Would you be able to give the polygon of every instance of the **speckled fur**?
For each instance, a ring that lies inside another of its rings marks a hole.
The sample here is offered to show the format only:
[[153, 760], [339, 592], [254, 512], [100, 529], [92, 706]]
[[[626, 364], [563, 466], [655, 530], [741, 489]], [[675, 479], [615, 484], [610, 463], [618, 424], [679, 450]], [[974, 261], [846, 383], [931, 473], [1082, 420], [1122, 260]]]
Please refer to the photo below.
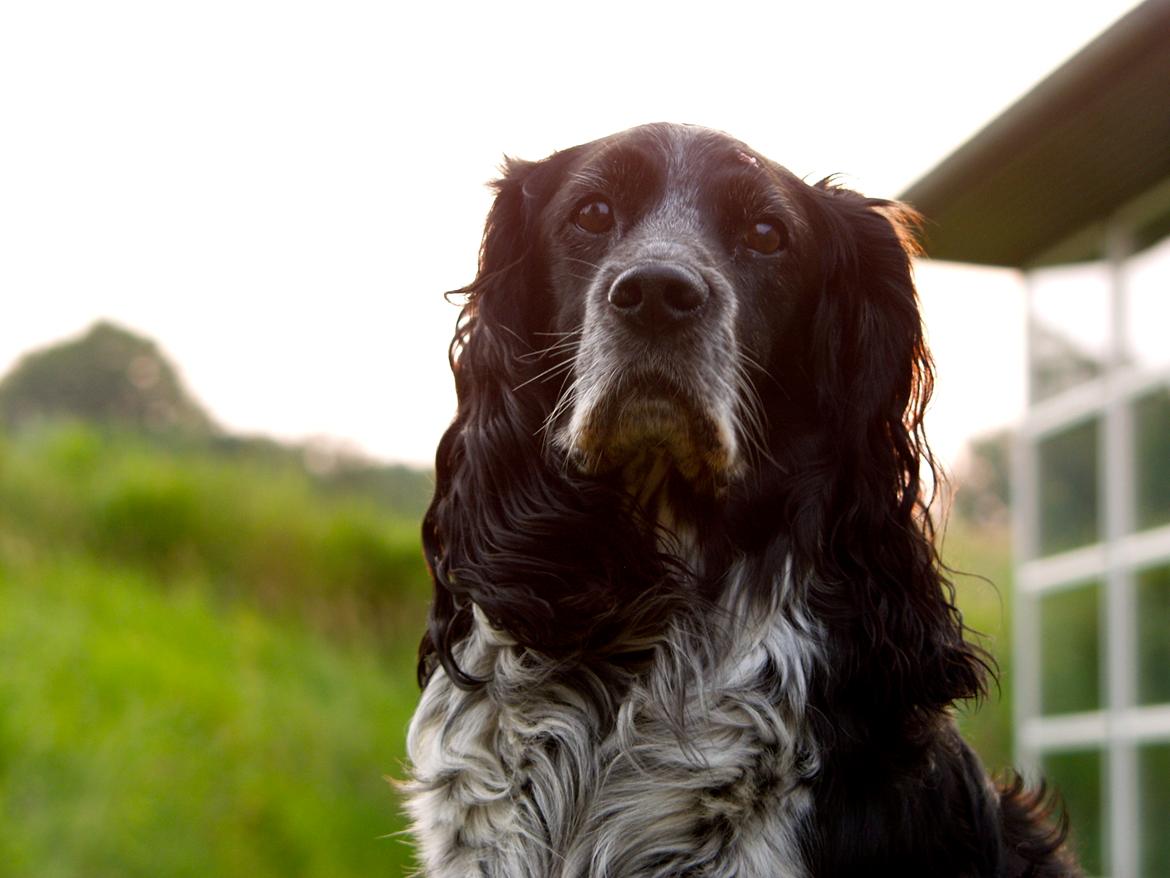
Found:
[[763, 611], [736, 600], [732, 589], [721, 622], [675, 624], [653, 650], [649, 666], [616, 690], [596, 676], [583, 686], [581, 668], [565, 677], [555, 666], [519, 649], [477, 613], [475, 629], [460, 655], [464, 667], [492, 677], [492, 683], [471, 693], [456, 688], [441, 671], [429, 682], [409, 732], [409, 754], [415, 769], [408, 799], [426, 875], [436, 878], [477, 875], [493, 878], [661, 878], [683, 875], [713, 878], [793, 878], [806, 874], [795, 837], [812, 804], [805, 783], [816, 769], [816, 749], [804, 721], [809, 673], [817, 655], [815, 630], [791, 600]]

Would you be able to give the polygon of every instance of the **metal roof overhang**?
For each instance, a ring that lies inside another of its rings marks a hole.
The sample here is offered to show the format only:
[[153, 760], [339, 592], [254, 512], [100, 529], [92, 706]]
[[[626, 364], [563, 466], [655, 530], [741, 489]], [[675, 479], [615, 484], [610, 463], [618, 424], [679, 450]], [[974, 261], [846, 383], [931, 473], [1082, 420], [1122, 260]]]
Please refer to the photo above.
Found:
[[[927, 255], [940, 260], [1019, 267], [1035, 264], [1054, 246], [1108, 216], [1170, 175], [1170, 0], [1146, 0], [1111, 27], [900, 196], [926, 216], [924, 242]], [[1094, 256], [1068, 251], [1062, 259]]]

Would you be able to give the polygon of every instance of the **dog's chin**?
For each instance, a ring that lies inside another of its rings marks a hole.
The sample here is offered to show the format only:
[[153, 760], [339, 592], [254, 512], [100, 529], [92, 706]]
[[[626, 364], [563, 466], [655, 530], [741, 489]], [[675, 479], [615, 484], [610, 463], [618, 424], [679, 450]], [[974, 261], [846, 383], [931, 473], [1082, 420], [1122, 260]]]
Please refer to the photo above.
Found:
[[570, 458], [579, 470], [588, 474], [603, 474], [619, 472], [632, 490], [639, 493], [673, 475], [679, 476], [697, 490], [705, 493], [721, 491], [731, 477], [735, 463], [735, 449], [729, 430], [711, 414], [690, 403], [659, 394], [642, 393], [629, 398], [600, 405], [570, 426], [565, 442]]

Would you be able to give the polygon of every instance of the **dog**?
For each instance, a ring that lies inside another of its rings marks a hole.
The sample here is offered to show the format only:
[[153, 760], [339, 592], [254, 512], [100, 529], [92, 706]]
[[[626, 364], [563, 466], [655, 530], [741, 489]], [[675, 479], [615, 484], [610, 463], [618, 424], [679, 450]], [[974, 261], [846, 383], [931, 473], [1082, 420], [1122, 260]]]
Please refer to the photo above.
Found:
[[406, 798], [424, 875], [434, 878], [795, 878], [799, 876], [1066, 876], [1079, 874], [1044, 790], [1029, 793], [1015, 776], [997, 787], [956, 731], [949, 707], [983, 692], [990, 660], [969, 641], [934, 544], [922, 479], [935, 468], [921, 426], [933, 379], [910, 270], [917, 218], [909, 207], [863, 196], [826, 180], [811, 186], [739, 141], [701, 127], [654, 123], [558, 152], [540, 162], [507, 160], [484, 231], [478, 274], [469, 287], [450, 351], [459, 408], [437, 451], [435, 496], [423, 523], [424, 548], [436, 589], [418, 662], [422, 697], [409, 729]]

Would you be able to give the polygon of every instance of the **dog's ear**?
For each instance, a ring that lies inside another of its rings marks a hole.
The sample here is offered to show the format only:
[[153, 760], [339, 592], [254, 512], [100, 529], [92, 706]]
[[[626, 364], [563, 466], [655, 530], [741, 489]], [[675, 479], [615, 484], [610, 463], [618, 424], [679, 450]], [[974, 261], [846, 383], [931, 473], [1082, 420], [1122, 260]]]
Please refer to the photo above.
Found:
[[980, 654], [963, 639], [963, 625], [935, 550], [930, 519], [922, 499], [924, 474], [939, 478], [923, 432], [923, 417], [933, 384], [933, 365], [924, 338], [912, 274], [918, 216], [908, 208], [822, 183], [813, 189], [813, 220], [820, 248], [819, 287], [811, 321], [808, 352], [815, 375], [817, 421], [821, 426], [822, 464], [828, 471], [817, 537], [822, 545], [808, 548], [824, 588], [814, 596], [827, 616], [848, 625], [843, 641], [867, 652], [852, 657], [859, 676], [857, 697], [892, 703], [938, 706], [981, 692], [984, 670]]
[[[470, 285], [449, 295], [465, 295], [466, 299], [450, 353], [461, 405], [467, 402], [497, 403], [500, 393], [524, 380], [517, 370], [525, 361], [516, 361], [517, 346], [533, 348], [539, 343], [533, 334], [547, 323], [547, 297], [532, 294], [546, 285], [544, 257], [540, 246], [539, 217], [555, 189], [573, 152], [567, 150], [538, 163], [506, 158], [502, 177], [494, 183], [496, 195], [483, 231], [477, 276]], [[467, 382], [478, 383], [479, 393], [473, 393]]]
[[495, 197], [485, 224], [476, 277], [470, 285], [447, 296], [465, 298], [449, 353], [458, 399], [456, 418], [441, 440], [436, 455], [436, 490], [423, 524], [423, 545], [436, 588], [427, 631], [419, 647], [419, 684], [423, 684], [439, 662], [459, 685], [474, 685], [476, 678], [462, 669], [454, 657], [454, 648], [471, 629], [471, 605], [479, 577], [464, 570], [475, 540], [483, 539], [493, 514], [503, 521], [499, 492], [489, 483], [493, 467], [507, 469], [524, 450], [525, 434], [534, 432], [535, 413], [513, 391], [523, 383], [536, 320], [528, 303], [542, 298], [533, 294], [543, 283], [537, 219], [554, 186], [561, 161], [555, 156], [541, 163], [506, 158], [501, 178], [494, 182]]
[[[919, 218], [909, 208], [895, 203], [866, 198], [851, 191], [822, 184], [817, 189], [821, 285], [812, 324], [812, 349], [817, 377], [817, 407], [822, 421], [831, 421], [833, 428], [852, 429], [847, 439], [871, 440], [870, 432], [902, 428], [919, 429], [922, 410], [931, 390], [933, 367], [924, 342], [910, 258], [917, 252], [914, 236]], [[917, 449], [907, 449], [914, 456], [898, 462], [917, 471]], [[914, 492], [900, 491], [904, 500], [914, 500]]]
[[552, 300], [541, 230], [548, 206], [574, 157], [576, 148], [537, 163], [508, 161], [486, 224], [477, 277], [462, 293], [467, 297], [450, 350], [458, 398], [456, 418], [439, 443], [436, 460], [436, 489], [423, 526], [423, 544], [436, 588], [427, 631], [420, 648], [419, 677], [422, 684], [439, 663], [455, 683], [469, 688], [481, 682], [491, 669], [460, 665], [459, 647], [472, 629], [473, 607], [521, 645], [552, 653], [567, 653], [601, 641], [629, 603], [620, 589], [636, 592], [661, 575], [655, 544], [628, 526], [628, 517], [617, 514], [626, 496], [603, 481], [577, 479], [550, 452], [544, 436], [544, 420], [552, 408], [560, 382], [538, 380], [548, 365], [537, 353], [549, 346]]

